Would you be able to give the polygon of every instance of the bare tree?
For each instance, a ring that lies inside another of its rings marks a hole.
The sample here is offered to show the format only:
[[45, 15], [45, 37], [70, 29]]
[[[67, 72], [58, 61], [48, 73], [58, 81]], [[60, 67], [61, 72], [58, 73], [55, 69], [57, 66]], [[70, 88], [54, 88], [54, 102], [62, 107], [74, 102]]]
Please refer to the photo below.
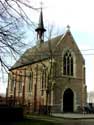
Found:
[[21, 52], [22, 48], [26, 46], [26, 44], [22, 41], [24, 37], [23, 37], [25, 32], [24, 31], [24, 26], [25, 24], [31, 26], [32, 28], [34, 27], [34, 23], [30, 20], [25, 11], [27, 7], [28, 8], [33, 10], [37, 10], [37, 8], [34, 8], [31, 4], [30, 6], [30, 1], [28, 0], [0, 0], [0, 59], [1, 67], [7, 71], [8, 68], [9, 70], [9, 65], [8, 65], [6, 60], [8, 60], [4, 57], [13, 57], [15, 59], [17, 55], [19, 55]]
[[[43, 68], [43, 70], [44, 68], [46, 72], [46, 76], [44, 77], [46, 77], [46, 81], [44, 82], [47, 82], [46, 91], [46, 105], [44, 113], [49, 114], [50, 116], [51, 110], [51, 103], [52, 93], [55, 88], [54, 78], [55, 76], [54, 70], [55, 66], [54, 68], [56, 62], [55, 61], [54, 56], [55, 58], [55, 52], [57, 45], [56, 45], [54, 49], [52, 45], [53, 40], [52, 42], [53, 39], [52, 38], [53, 36], [57, 36], [60, 35], [60, 31], [54, 30], [56, 28], [52, 25], [50, 25], [49, 27], [48, 25], [47, 31], [48, 31], [45, 36], [45, 40], [46, 38], [48, 42], [45, 44], [48, 44], [48, 59], [49, 65], [47, 66], [42, 60], [42, 56], [41, 55], [37, 55], [40, 56], [40, 63], [42, 64]], [[39, 51], [38, 48], [39, 47], [36, 47], [36, 51]], [[59, 37], [58, 42], [60, 39]]]

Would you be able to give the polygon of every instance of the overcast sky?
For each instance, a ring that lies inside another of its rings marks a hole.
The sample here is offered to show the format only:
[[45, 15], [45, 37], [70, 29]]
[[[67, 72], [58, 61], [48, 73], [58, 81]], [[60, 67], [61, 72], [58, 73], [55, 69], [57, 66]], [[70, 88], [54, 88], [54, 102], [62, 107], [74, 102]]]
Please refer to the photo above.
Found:
[[[50, 24], [53, 25], [63, 33], [66, 28], [67, 25], [70, 25], [71, 28], [70, 29], [75, 40], [78, 46], [81, 50], [85, 59], [86, 65], [86, 82], [88, 91], [90, 91], [94, 90], [94, 13], [93, 15], [94, 9], [94, 0], [43, 0], [43, 9], [44, 21], [44, 25], [48, 26], [46, 25]], [[36, 11], [32, 13], [32, 11], [27, 10], [28, 15], [30, 16], [33, 21], [37, 23], [39, 19], [39, 13], [40, 12]], [[35, 7], [40, 7], [40, 4], [41, 0], [30, 0], [32, 5]], [[5, 91], [5, 86], [7, 85], [4, 85], [0, 87], [0, 91]]]
[[[59, 32], [59, 29], [62, 34], [66, 28], [67, 25], [70, 25], [71, 28], [70, 29], [75, 40], [78, 46], [83, 54], [84, 58], [85, 58], [86, 66], [86, 78], [87, 90], [90, 91], [94, 91], [94, 13], [93, 15], [94, 9], [94, 0], [42, 0], [43, 4], [43, 11], [44, 23], [46, 26], [50, 24], [51, 25], [55, 25], [53, 26], [57, 27], [57, 28]], [[39, 12], [32, 13], [32, 16], [31, 16], [35, 23], [36, 22], [37, 24], [39, 17]], [[36, 7], [40, 7], [40, 4], [41, 0], [32, 0], [33, 6]], [[28, 12], [29, 14], [30, 16], [30, 12]]]
[[[88, 91], [94, 91], [94, 13], [93, 15], [94, 9], [94, 0], [43, 0], [43, 4], [44, 10], [43, 8], [44, 18], [44, 23], [52, 24], [59, 28], [62, 33], [63, 33], [66, 28], [67, 25], [70, 25], [71, 28], [70, 29], [75, 40], [78, 46], [81, 50], [85, 59], [86, 65], [86, 82]], [[37, 7], [40, 5], [40, 0], [32, 0]]]

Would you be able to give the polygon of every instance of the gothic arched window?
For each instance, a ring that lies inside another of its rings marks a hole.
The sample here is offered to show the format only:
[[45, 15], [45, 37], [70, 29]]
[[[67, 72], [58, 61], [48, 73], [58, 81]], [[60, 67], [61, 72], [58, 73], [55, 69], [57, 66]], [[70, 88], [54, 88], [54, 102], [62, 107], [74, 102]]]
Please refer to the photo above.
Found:
[[46, 88], [46, 69], [43, 69], [42, 74], [42, 89]]
[[68, 75], [73, 76], [74, 72], [73, 74], [73, 56], [72, 56], [70, 51], [68, 50], [67, 50], [64, 55], [63, 58], [63, 75]]
[[28, 75], [28, 91], [31, 92], [32, 91], [33, 81], [33, 72], [31, 70]]
[[23, 79], [22, 76], [23, 78], [22, 74], [19, 74], [19, 93], [22, 93], [22, 81]]

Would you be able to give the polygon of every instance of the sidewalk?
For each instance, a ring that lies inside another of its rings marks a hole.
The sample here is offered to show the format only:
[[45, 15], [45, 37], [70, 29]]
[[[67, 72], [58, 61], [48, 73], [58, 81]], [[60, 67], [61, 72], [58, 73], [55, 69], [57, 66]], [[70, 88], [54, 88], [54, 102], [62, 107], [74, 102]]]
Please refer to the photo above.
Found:
[[57, 113], [52, 114], [51, 116], [43, 115], [33, 115], [35, 114], [31, 115], [27, 115], [27, 118], [30, 119], [37, 120], [41, 120], [51, 122], [56, 124], [60, 123], [64, 125], [77, 125], [75, 124], [79, 125], [83, 125], [81, 124], [86, 125], [94, 125], [94, 114], [83, 114], [69, 113], [64, 113], [66, 114], [62, 113], [63, 114]]
[[53, 113], [52, 116], [61, 118], [70, 119], [94, 119], [94, 114], [83, 114], [69, 113]]
[[28, 115], [27, 114], [28, 118], [33, 118], [37, 119], [35, 118], [42, 120], [46, 120], [50, 121], [57, 120], [65, 120], [63, 119], [68, 120], [75, 120], [79, 119], [77, 120], [84, 119], [88, 119], [86, 120], [93, 119], [94, 121], [94, 114], [84, 114], [70, 113], [53, 113], [49, 116], [50, 115]]

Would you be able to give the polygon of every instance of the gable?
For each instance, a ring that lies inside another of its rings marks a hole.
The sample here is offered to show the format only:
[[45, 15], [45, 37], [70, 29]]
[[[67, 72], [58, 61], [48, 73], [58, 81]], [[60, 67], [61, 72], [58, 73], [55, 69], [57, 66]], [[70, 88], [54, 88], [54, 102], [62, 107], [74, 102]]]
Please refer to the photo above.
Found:
[[80, 58], [83, 62], [84, 64], [85, 62], [85, 61], [81, 52], [74, 39], [70, 31], [68, 31], [68, 33], [67, 31], [63, 37], [62, 37], [60, 41], [57, 42], [59, 43], [57, 43], [55, 52], [59, 54], [63, 54], [65, 51], [69, 50], [75, 54], [75, 56]]

